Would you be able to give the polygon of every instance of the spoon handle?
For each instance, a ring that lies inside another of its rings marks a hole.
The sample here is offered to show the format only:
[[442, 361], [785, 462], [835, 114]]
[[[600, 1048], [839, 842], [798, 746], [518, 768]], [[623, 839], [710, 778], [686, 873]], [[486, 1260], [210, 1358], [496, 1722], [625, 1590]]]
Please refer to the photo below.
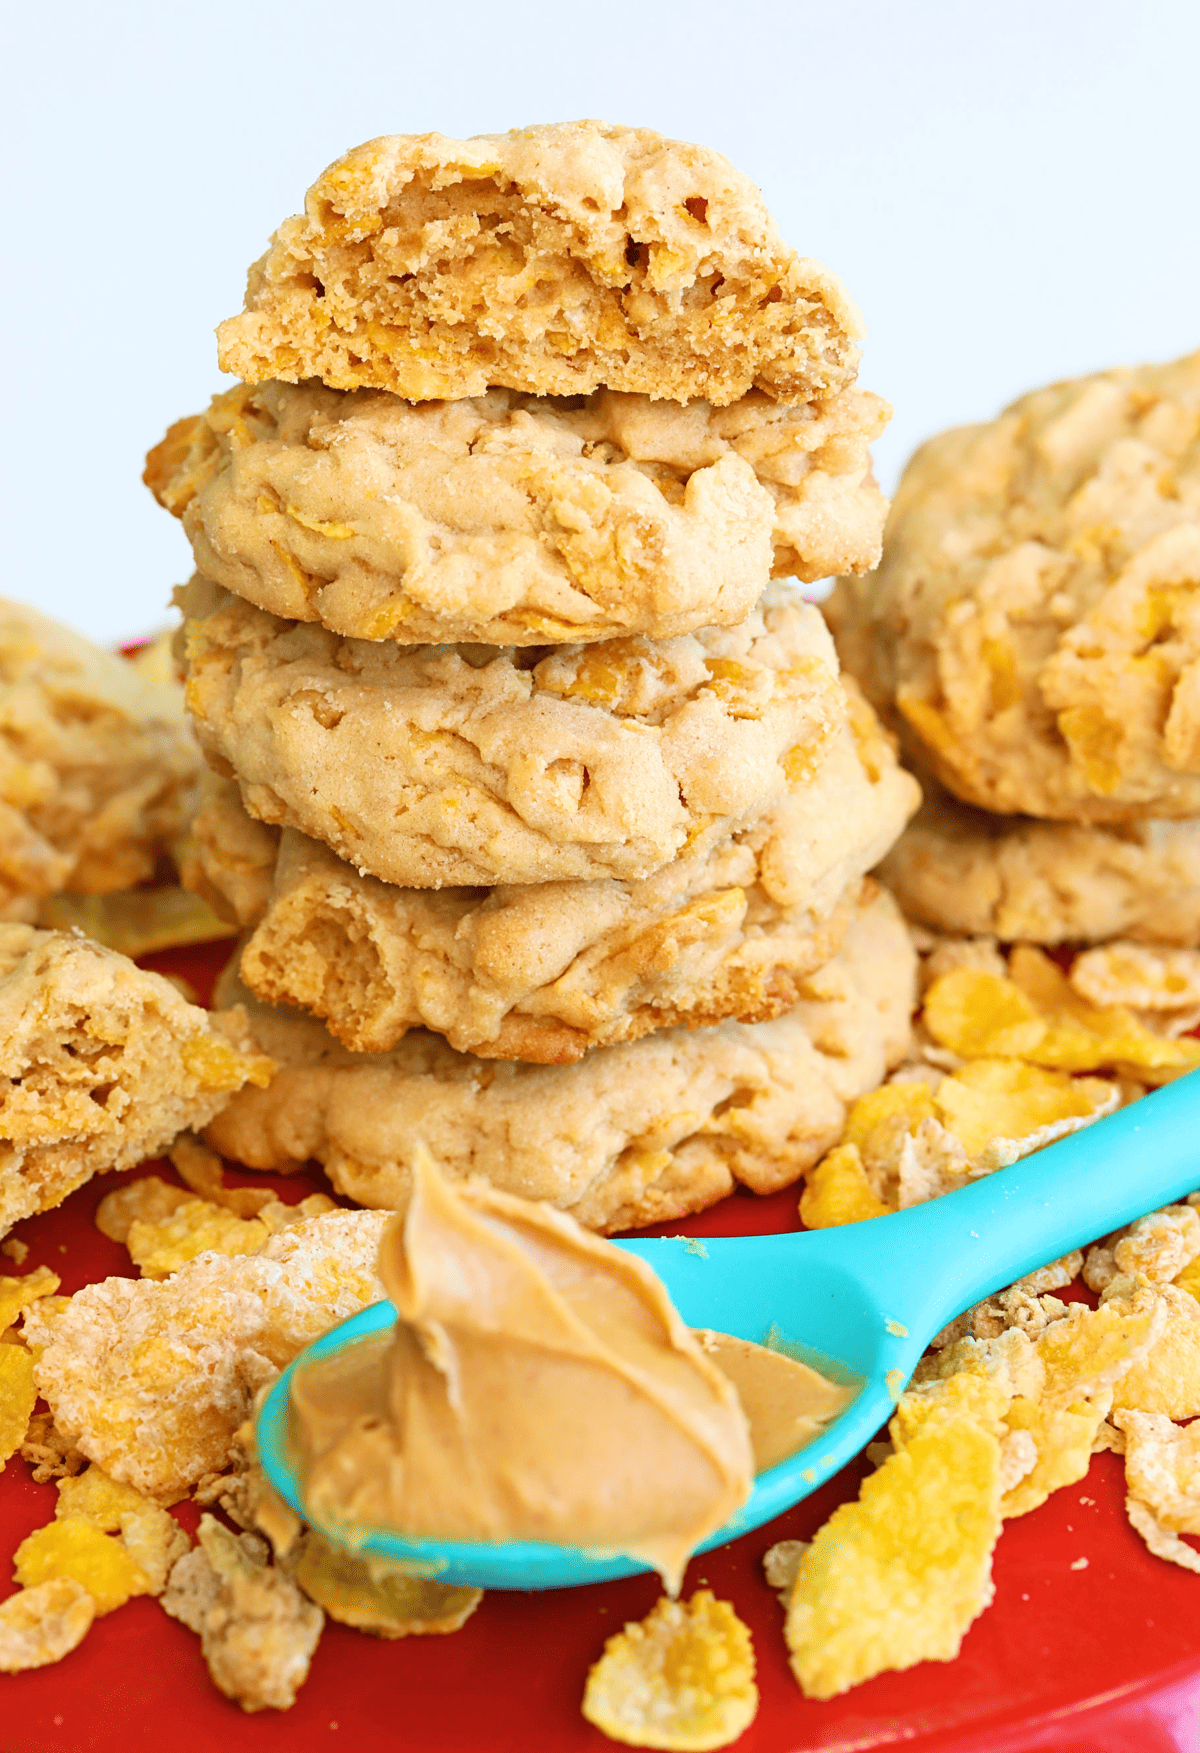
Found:
[[1200, 1187], [1200, 1072], [1194, 1072], [1007, 1168], [957, 1191], [893, 1215], [853, 1226], [861, 1271], [929, 1331], [1025, 1273]]

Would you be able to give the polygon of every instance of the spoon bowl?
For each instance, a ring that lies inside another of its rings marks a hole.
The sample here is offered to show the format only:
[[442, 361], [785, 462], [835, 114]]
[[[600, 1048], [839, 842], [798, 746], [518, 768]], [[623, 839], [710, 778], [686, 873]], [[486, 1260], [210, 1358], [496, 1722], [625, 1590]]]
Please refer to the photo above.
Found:
[[[1200, 1185], [1200, 1072], [1196, 1072], [1015, 1164], [922, 1206], [839, 1228], [752, 1237], [631, 1239], [616, 1244], [635, 1253], [659, 1275], [684, 1322], [774, 1347], [813, 1365], [838, 1381], [862, 1384], [850, 1405], [807, 1445], [757, 1477], [747, 1502], [698, 1549], [717, 1547], [766, 1522], [801, 1500], [854, 1457], [887, 1421], [928, 1342], [954, 1315], [1039, 1266]], [[354, 1550], [403, 1562], [410, 1570], [448, 1583], [530, 1590], [605, 1581], [649, 1568], [637, 1560], [549, 1542], [479, 1543], [414, 1539], [380, 1528], [355, 1528]], [[296, 1367], [386, 1329], [395, 1322], [395, 1308], [385, 1301], [353, 1316], [316, 1341], [283, 1374], [260, 1410], [256, 1434], [260, 1459], [272, 1485], [301, 1515], [305, 1514], [288, 1438], [289, 1382]]]

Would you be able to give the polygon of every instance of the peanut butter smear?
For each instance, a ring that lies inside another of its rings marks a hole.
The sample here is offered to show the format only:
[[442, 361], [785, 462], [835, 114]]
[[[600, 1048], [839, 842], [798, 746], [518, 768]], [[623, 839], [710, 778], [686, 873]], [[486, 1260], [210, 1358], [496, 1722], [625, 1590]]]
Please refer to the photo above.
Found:
[[749, 1425], [755, 1473], [766, 1471], [807, 1444], [854, 1400], [860, 1389], [833, 1382], [808, 1365], [768, 1347], [713, 1330], [696, 1330], [695, 1336], [704, 1351], [732, 1381]]
[[464, 1541], [549, 1540], [632, 1557], [653, 1566], [674, 1593], [691, 1552], [747, 1499], [754, 1470], [751, 1438], [737, 1392], [676, 1313], [661, 1282], [643, 1263], [550, 1207], [498, 1192], [481, 1181], [450, 1186], [425, 1155], [414, 1167], [410, 1196], [384, 1233], [377, 1270], [399, 1313], [396, 1330], [298, 1370], [291, 1391], [291, 1431], [307, 1514], [314, 1523], [351, 1544], [355, 1524], [396, 1530], [410, 1537]]

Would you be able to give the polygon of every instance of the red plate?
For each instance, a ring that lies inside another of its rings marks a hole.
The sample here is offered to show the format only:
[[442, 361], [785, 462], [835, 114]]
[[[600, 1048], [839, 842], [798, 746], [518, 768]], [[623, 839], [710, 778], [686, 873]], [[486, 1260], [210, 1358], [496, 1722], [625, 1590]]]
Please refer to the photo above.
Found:
[[[995, 1559], [996, 1599], [968, 1633], [958, 1660], [881, 1676], [828, 1703], [805, 1700], [787, 1669], [780, 1607], [761, 1575], [760, 1556], [778, 1538], [808, 1538], [838, 1502], [855, 1493], [863, 1468], [856, 1464], [780, 1520], [692, 1563], [684, 1592], [705, 1583], [734, 1606], [753, 1631], [762, 1700], [757, 1720], [737, 1744], [738, 1753], [855, 1753], [899, 1745], [918, 1753], [1200, 1753], [1200, 1581], [1150, 1555], [1125, 1520], [1121, 1461], [1109, 1453], [1095, 1457], [1088, 1478], [1005, 1528]], [[462, 1632], [382, 1643], [330, 1623], [294, 1709], [246, 1716], [211, 1687], [194, 1636], [143, 1598], [96, 1623], [78, 1650], [59, 1665], [3, 1680], [0, 1753], [270, 1753], [403, 1748], [412, 1753], [612, 1753], [613, 1746], [578, 1714], [584, 1676], [611, 1631], [647, 1612], [660, 1592], [657, 1579], [643, 1577], [585, 1589], [526, 1595], [490, 1593]], [[121, 1178], [107, 1177], [79, 1190], [62, 1208], [18, 1227], [31, 1249], [22, 1271], [47, 1263], [61, 1274], [65, 1293], [106, 1274], [128, 1272], [128, 1255], [94, 1230], [94, 1206]], [[765, 1199], [741, 1194], [669, 1231], [703, 1235], [798, 1228], [794, 1190]], [[0, 1493], [0, 1541], [6, 1553], [54, 1514], [55, 1487], [35, 1484], [20, 1457], [10, 1460]], [[206, 996], [227, 945], [149, 958], [148, 965], [186, 974]], [[297, 1177], [230, 1176], [276, 1187], [291, 1202], [325, 1184], [316, 1172]], [[189, 1505], [176, 1511], [187, 1526], [196, 1519]]]

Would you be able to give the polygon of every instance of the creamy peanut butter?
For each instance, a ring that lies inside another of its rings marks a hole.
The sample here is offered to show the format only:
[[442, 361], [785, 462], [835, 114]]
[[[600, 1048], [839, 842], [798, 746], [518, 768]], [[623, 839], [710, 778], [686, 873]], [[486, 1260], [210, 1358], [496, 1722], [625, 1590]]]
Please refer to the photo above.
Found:
[[676, 1589], [690, 1553], [746, 1500], [755, 1468], [747, 1422], [733, 1385], [679, 1318], [659, 1280], [643, 1263], [549, 1207], [500, 1193], [480, 1181], [450, 1187], [426, 1156], [414, 1168], [410, 1198], [384, 1234], [377, 1270], [400, 1315], [394, 1332], [298, 1370], [292, 1390], [292, 1436], [308, 1514], [315, 1524], [351, 1540], [355, 1524], [394, 1529], [413, 1537], [477, 1541], [535, 1540], [562, 1542], [641, 1559]]
[[704, 1351], [732, 1381], [749, 1425], [755, 1473], [766, 1471], [803, 1447], [848, 1406], [860, 1389], [837, 1384], [810, 1366], [770, 1348], [720, 1332], [698, 1329], [695, 1335]]

